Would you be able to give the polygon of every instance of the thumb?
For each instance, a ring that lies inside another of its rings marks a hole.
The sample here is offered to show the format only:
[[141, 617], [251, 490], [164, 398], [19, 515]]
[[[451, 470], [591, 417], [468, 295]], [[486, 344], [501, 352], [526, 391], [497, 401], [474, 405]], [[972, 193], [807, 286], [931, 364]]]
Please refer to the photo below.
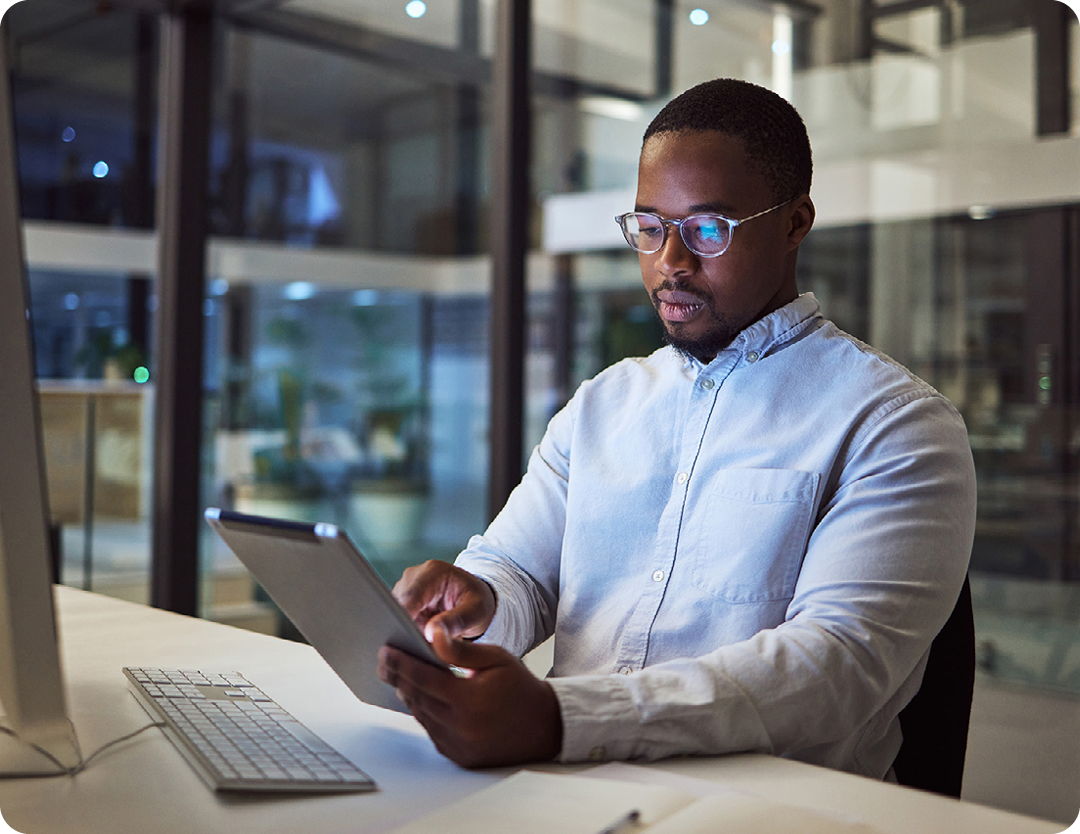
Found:
[[431, 617], [424, 628], [425, 637], [429, 642], [434, 643], [436, 633], [441, 631], [451, 638], [460, 636], [465, 628], [464, 618], [458, 608], [452, 608]]
[[446, 628], [441, 623], [435, 623], [430, 629], [433, 647], [437, 656], [449, 665], [465, 669], [480, 670], [516, 662], [516, 658], [504, 649], [498, 646], [478, 643], [452, 638]]

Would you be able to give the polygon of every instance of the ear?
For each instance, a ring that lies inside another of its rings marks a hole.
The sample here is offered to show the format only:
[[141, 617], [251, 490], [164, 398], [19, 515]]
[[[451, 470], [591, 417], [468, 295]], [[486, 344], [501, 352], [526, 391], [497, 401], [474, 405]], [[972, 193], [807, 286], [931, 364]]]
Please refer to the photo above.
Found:
[[794, 199], [789, 209], [787, 237], [789, 248], [794, 249], [798, 247], [809, 232], [813, 225], [816, 215], [816, 210], [810, 196], [805, 194]]

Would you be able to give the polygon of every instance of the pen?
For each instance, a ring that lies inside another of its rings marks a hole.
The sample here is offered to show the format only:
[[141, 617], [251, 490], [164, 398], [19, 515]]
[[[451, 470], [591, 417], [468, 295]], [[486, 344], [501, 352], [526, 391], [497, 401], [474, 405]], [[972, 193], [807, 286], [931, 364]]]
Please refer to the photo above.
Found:
[[621, 816], [616, 820], [599, 831], [598, 834], [620, 834], [636, 824], [640, 817], [640, 811], [635, 809]]

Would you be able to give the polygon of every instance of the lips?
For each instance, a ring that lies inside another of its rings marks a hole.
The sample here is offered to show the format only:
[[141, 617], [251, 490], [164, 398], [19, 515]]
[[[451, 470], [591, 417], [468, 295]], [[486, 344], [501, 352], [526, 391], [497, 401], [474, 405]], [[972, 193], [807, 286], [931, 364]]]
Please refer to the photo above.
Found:
[[654, 295], [657, 302], [658, 311], [664, 320], [675, 323], [688, 321], [695, 317], [705, 306], [705, 301], [698, 296], [690, 292], [664, 289], [657, 291]]

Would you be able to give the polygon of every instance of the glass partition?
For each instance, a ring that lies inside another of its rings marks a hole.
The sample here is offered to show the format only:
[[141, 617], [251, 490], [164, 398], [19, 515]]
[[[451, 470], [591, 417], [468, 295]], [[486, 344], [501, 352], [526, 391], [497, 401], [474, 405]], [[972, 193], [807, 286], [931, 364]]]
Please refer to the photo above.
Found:
[[[225, 29], [221, 58], [227, 82], [218, 99], [212, 186], [215, 214], [208, 299], [214, 362], [207, 374], [211, 406], [205, 433], [210, 467], [206, 501], [254, 513], [337, 523], [364, 548], [387, 582], [394, 583], [404, 567], [429, 558], [451, 559], [484, 524], [486, 486], [488, 267], [484, 258], [488, 172], [483, 165], [485, 95], [478, 86], [433, 77], [426, 66], [406, 71], [372, 60], [238, 27]], [[211, 536], [205, 537], [203, 605], [206, 615], [262, 627], [268, 603], [227, 549]], [[400, 37], [414, 30], [407, 16], [393, 26], [362, 3], [348, 9], [347, 24], [374, 27]], [[417, 25], [431, 36], [441, 10]], [[287, 3], [287, 11], [301, 11], [304, 3]]]
[[[1064, 288], [1077, 285], [1078, 273], [1065, 260], [1076, 209], [1051, 208], [876, 224], [813, 231], [800, 256], [802, 285], [821, 297], [838, 324], [897, 358], [949, 397], [967, 422], [978, 478], [978, 516], [971, 566], [979, 665], [983, 674], [997, 679], [1075, 694], [1080, 692], [1080, 653], [1073, 651], [1080, 637], [1080, 531], [1078, 527], [1080, 428], [1074, 390], [1078, 347]], [[846, 239], [860, 245], [837, 246]]]
[[[1035, 137], [1036, 38], [1024, 3], [891, 9], [874, 5], [862, 35], [853, 17], [828, 6], [776, 10], [727, 2], [673, 3], [669, 66], [673, 92], [719, 75], [732, 75], [769, 86], [792, 99], [807, 123], [815, 153], [816, 227], [800, 249], [799, 288], [813, 291], [836, 324], [911, 367], [958, 405], [968, 425], [979, 478], [979, 511], [971, 567], [981, 674], [990, 679], [1080, 694], [1080, 621], [1078, 509], [1077, 335], [1075, 237], [1080, 190], [1059, 176], [1076, 157], [1075, 141], [1067, 136]], [[611, 216], [633, 201], [640, 136], [667, 95], [646, 92], [629, 77], [623, 99], [600, 108], [585, 95], [567, 103], [540, 91], [535, 98], [544, 152], [562, 179], [543, 182], [544, 233], [549, 275], [572, 285], [574, 323], [562, 373], [574, 386], [622, 356], [646, 354], [660, 343], [635, 259], [610, 230]], [[577, 51], [605, 59], [601, 35], [578, 30]], [[644, 13], [640, 23], [649, 33], [638, 52], [649, 55], [660, 18]], [[547, 389], [530, 391], [535, 403], [552, 400], [558, 372]], [[1073, 51], [1073, 96], [1079, 63]]]
[[59, 547], [60, 582], [144, 603], [148, 600], [149, 526], [153, 428], [153, 391], [144, 350], [131, 340], [132, 299], [129, 279], [116, 275], [35, 270], [31, 272], [33, 330], [50, 509]]
[[153, 224], [153, 132], [156, 109], [156, 17], [109, 4], [62, 0], [35, 0], [13, 5], [4, 16], [11, 40], [13, 102], [18, 150], [22, 212], [25, 219], [144, 228]]

